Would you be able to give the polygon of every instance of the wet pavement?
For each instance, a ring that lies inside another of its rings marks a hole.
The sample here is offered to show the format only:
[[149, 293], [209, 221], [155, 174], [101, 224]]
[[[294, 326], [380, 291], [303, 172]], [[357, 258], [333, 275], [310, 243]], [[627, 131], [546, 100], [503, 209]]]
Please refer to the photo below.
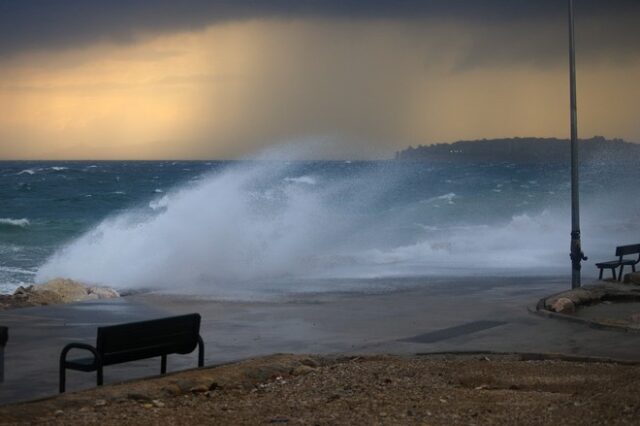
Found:
[[[209, 365], [275, 353], [382, 353], [405, 354], [450, 351], [538, 352], [640, 360], [640, 334], [600, 329], [532, 314], [529, 310], [539, 299], [567, 288], [568, 280], [564, 278], [516, 278], [500, 277], [431, 282], [414, 288], [369, 294], [355, 293], [310, 294], [273, 302], [234, 302], [209, 300], [205, 298], [173, 295], [141, 294], [118, 299], [94, 301], [65, 305], [20, 309], [0, 312], [0, 324], [8, 326], [10, 335], [5, 354], [5, 382], [0, 385], [0, 404], [56, 395], [58, 382], [58, 357], [63, 346], [70, 342], [95, 343], [96, 327], [197, 311], [202, 315], [201, 334], [205, 343], [205, 364]], [[160, 359], [152, 359], [113, 366], [105, 367], [105, 384], [159, 374]], [[67, 375], [67, 389], [73, 391], [95, 386], [95, 374], [69, 371]], [[195, 367], [197, 358], [194, 354], [169, 356], [168, 371]]]

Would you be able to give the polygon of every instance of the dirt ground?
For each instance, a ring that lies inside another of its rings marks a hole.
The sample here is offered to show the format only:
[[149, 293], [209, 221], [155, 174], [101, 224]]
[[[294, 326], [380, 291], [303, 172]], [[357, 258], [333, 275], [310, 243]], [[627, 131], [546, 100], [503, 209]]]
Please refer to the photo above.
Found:
[[567, 425], [640, 424], [640, 366], [607, 362], [584, 362], [516, 355], [476, 355], [387, 356], [338, 358], [291, 355], [275, 355], [222, 366], [187, 371], [156, 378], [103, 387], [33, 402], [0, 407], [0, 424], [190, 425], [211, 424], [227, 425], [286, 424], [333, 425], [340, 424], [383, 425], [387, 424], [472, 425], [527, 425], [560, 424]]

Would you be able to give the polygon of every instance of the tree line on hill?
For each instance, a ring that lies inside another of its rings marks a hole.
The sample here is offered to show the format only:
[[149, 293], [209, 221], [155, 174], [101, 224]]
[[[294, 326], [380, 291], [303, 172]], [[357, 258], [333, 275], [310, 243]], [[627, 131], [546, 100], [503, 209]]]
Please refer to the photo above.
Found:
[[[569, 162], [571, 153], [570, 141], [566, 139], [525, 137], [521, 138], [487, 139], [463, 141], [430, 145], [421, 145], [396, 152], [395, 160], [434, 161], [457, 161], [461, 160], [474, 161], [538, 162]], [[627, 142], [621, 139], [607, 139], [601, 136], [596, 136], [589, 139], [583, 139], [579, 141], [580, 161], [587, 162], [623, 162], [640, 160], [640, 144]]]

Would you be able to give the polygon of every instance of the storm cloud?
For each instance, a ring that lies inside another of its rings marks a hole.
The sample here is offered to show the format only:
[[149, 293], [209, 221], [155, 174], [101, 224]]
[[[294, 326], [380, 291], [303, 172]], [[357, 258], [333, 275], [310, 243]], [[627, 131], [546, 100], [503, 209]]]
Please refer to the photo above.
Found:
[[[566, 35], [567, 2], [560, 0], [484, 0], [462, 1], [440, 0], [323, 0], [319, 1], [297, 0], [254, 1], [244, 0], [219, 1], [192, 0], [0, 0], [0, 59], [36, 50], [67, 49], [81, 47], [100, 42], [122, 44], [133, 43], [141, 37], [180, 31], [196, 31], [211, 25], [244, 20], [267, 19], [308, 19], [321, 18], [356, 20], [423, 20], [425, 25], [435, 22], [451, 21], [454, 25], [466, 24], [479, 29], [474, 36], [474, 48], [461, 66], [466, 67], [498, 61], [537, 63], [544, 65], [560, 58], [566, 48], [558, 39]], [[640, 12], [640, 3], [636, 0], [575, 0], [578, 23], [578, 36], [582, 54], [588, 57], [623, 60], [629, 57], [637, 57], [640, 51], [640, 26], [636, 25]]]

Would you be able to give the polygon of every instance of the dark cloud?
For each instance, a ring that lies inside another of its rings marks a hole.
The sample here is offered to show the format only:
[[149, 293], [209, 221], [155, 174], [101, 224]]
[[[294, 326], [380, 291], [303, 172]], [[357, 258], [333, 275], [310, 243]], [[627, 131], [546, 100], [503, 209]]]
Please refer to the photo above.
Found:
[[[303, 0], [42, 0], [0, 0], [0, 57], [7, 57], [24, 51], [58, 49], [82, 46], [101, 41], [116, 43], [128, 43], [143, 34], [157, 34], [179, 30], [195, 30], [217, 22], [261, 18], [333, 17], [352, 19], [382, 18], [399, 19], [455, 20], [482, 26], [516, 28], [523, 26], [530, 29], [532, 24], [554, 36], [529, 35], [526, 44], [543, 58], [559, 50], [557, 36], [565, 29], [567, 2], [563, 0]], [[640, 0], [575, 0], [578, 18], [588, 22], [589, 31], [585, 32], [591, 51], [606, 50], [624, 53], [640, 51], [640, 28], [635, 22], [640, 16]], [[503, 40], [505, 54], [517, 49], [524, 35], [516, 40]], [[477, 41], [480, 53], [484, 52], [494, 40], [480, 35]]]

